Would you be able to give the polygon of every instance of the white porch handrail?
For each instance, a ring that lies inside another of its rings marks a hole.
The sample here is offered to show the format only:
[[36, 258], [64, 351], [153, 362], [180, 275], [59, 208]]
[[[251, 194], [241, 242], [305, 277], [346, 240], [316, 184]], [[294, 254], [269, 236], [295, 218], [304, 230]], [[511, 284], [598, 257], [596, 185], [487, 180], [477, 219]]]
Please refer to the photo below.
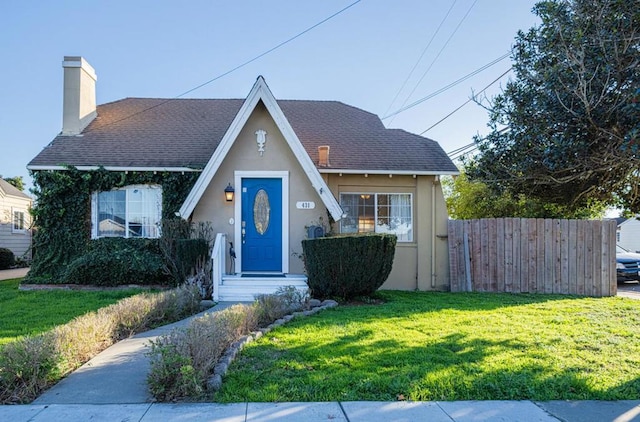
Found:
[[213, 301], [219, 301], [219, 287], [222, 283], [222, 279], [225, 267], [226, 233], [217, 233], [215, 239], [211, 257], [212, 263], [212, 273], [213, 295]]

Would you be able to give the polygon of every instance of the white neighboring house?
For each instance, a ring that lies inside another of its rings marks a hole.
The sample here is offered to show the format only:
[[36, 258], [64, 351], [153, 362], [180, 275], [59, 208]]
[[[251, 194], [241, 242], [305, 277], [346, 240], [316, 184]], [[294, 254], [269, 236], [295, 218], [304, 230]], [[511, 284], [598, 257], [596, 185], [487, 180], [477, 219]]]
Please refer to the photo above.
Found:
[[621, 218], [616, 219], [617, 223], [616, 241], [618, 245], [632, 252], [640, 252], [640, 222], [639, 217], [627, 218], [629, 219]]
[[14, 254], [16, 258], [21, 258], [27, 260], [31, 260], [31, 241], [32, 237], [30, 209], [32, 205], [32, 200], [33, 199], [0, 177], [0, 247], [10, 249]]

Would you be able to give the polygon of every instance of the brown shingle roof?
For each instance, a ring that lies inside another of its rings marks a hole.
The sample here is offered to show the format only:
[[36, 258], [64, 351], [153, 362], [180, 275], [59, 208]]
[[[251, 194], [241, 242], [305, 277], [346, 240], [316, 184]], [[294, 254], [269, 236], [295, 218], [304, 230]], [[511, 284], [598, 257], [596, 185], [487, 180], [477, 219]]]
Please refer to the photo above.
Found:
[[[97, 117], [83, 132], [81, 136], [58, 136], [29, 163], [29, 167], [69, 165], [80, 166], [179, 168], [203, 169], [245, 100], [239, 99], [169, 99], [128, 98], [98, 106]], [[334, 101], [313, 101], [279, 100], [278, 104], [313, 161], [318, 162], [318, 145], [330, 145], [330, 168], [344, 170], [439, 172], [456, 172], [457, 168], [435, 141], [397, 129], [386, 129], [378, 117], [372, 113]]]

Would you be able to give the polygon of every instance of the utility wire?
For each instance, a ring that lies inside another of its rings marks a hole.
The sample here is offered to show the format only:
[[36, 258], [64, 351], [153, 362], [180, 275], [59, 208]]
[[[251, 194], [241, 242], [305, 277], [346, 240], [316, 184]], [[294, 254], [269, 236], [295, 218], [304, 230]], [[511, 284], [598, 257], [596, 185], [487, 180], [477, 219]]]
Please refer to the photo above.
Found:
[[444, 17], [441, 21], [428, 43], [424, 49], [416, 62], [392, 100], [384, 114], [386, 115], [390, 110], [398, 98], [400, 94], [404, 89], [406, 85], [424, 56], [426, 52], [429, 48], [446, 20], [458, 0], [454, 0], [452, 4]]
[[430, 99], [451, 88], [485, 70], [503, 60], [508, 57], [511, 53], [507, 53], [475, 70], [468, 74], [449, 84], [410, 104], [399, 109], [392, 113], [381, 118], [383, 120], [396, 115], [420, 104], [425, 101]]
[[[462, 24], [470, 13], [473, 8], [478, 0], [475, 0], [471, 5], [465, 14], [456, 27], [432, 61], [421, 77], [415, 85], [413, 89], [406, 98], [400, 107], [404, 107], [428, 73], [438, 59], [453, 37], [457, 32]], [[388, 123], [391, 124], [393, 119]], [[390, 115], [395, 117], [395, 114]]]
[[[448, 157], [453, 160], [458, 159], [471, 153], [478, 149], [477, 142], [475, 141], [471, 143], [449, 152], [447, 154]], [[501, 134], [510, 129], [508, 126], [499, 130], [497, 133]], [[488, 135], [483, 138], [478, 141], [481, 141], [487, 139]]]
[[444, 117], [419, 134], [422, 135], [441, 123], [448, 118], [454, 114], [462, 108], [471, 101], [475, 100], [476, 96], [482, 93], [510, 72], [513, 68], [509, 68], [508, 70], [503, 73], [486, 86], [480, 91], [472, 96], [466, 101], [461, 105], [448, 114]]
[[[352, 3], [299, 33], [264, 52], [205, 82], [176, 96], [165, 100], [159, 103], [122, 118], [101, 127], [112, 125], [136, 116], [161, 106], [172, 100], [180, 98], [188, 94], [228, 75], [233, 72], [240, 69], [257, 60], [287, 44], [291, 42], [312, 30], [344, 12], [363, 0], [357, 0]], [[92, 130], [86, 130], [84, 133], [90, 132]]]

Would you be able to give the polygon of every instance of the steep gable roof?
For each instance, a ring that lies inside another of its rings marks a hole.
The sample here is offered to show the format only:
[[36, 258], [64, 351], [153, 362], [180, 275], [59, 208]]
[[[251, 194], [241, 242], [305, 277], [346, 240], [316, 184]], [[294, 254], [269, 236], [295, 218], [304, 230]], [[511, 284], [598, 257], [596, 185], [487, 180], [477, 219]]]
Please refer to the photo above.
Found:
[[[67, 164], [81, 168], [104, 167], [108, 169], [172, 170], [176, 171], [203, 170], [245, 101], [241, 99], [171, 99], [128, 98], [98, 106], [98, 117], [78, 136], [58, 136], [28, 164], [30, 170], [49, 169], [60, 169]], [[314, 163], [318, 164], [318, 146], [330, 145], [329, 167], [319, 167], [319, 172], [418, 174], [457, 174], [458, 170], [437, 142], [399, 129], [386, 129], [378, 117], [372, 113], [335, 101], [278, 100], [277, 104]]]
[[316, 168], [284, 114], [261, 75], [257, 80], [249, 94], [239, 110], [191, 191], [180, 209], [181, 216], [189, 216], [192, 212], [241, 131], [258, 104], [262, 102], [271, 116], [314, 188], [333, 218], [337, 221], [342, 218], [343, 211]]

